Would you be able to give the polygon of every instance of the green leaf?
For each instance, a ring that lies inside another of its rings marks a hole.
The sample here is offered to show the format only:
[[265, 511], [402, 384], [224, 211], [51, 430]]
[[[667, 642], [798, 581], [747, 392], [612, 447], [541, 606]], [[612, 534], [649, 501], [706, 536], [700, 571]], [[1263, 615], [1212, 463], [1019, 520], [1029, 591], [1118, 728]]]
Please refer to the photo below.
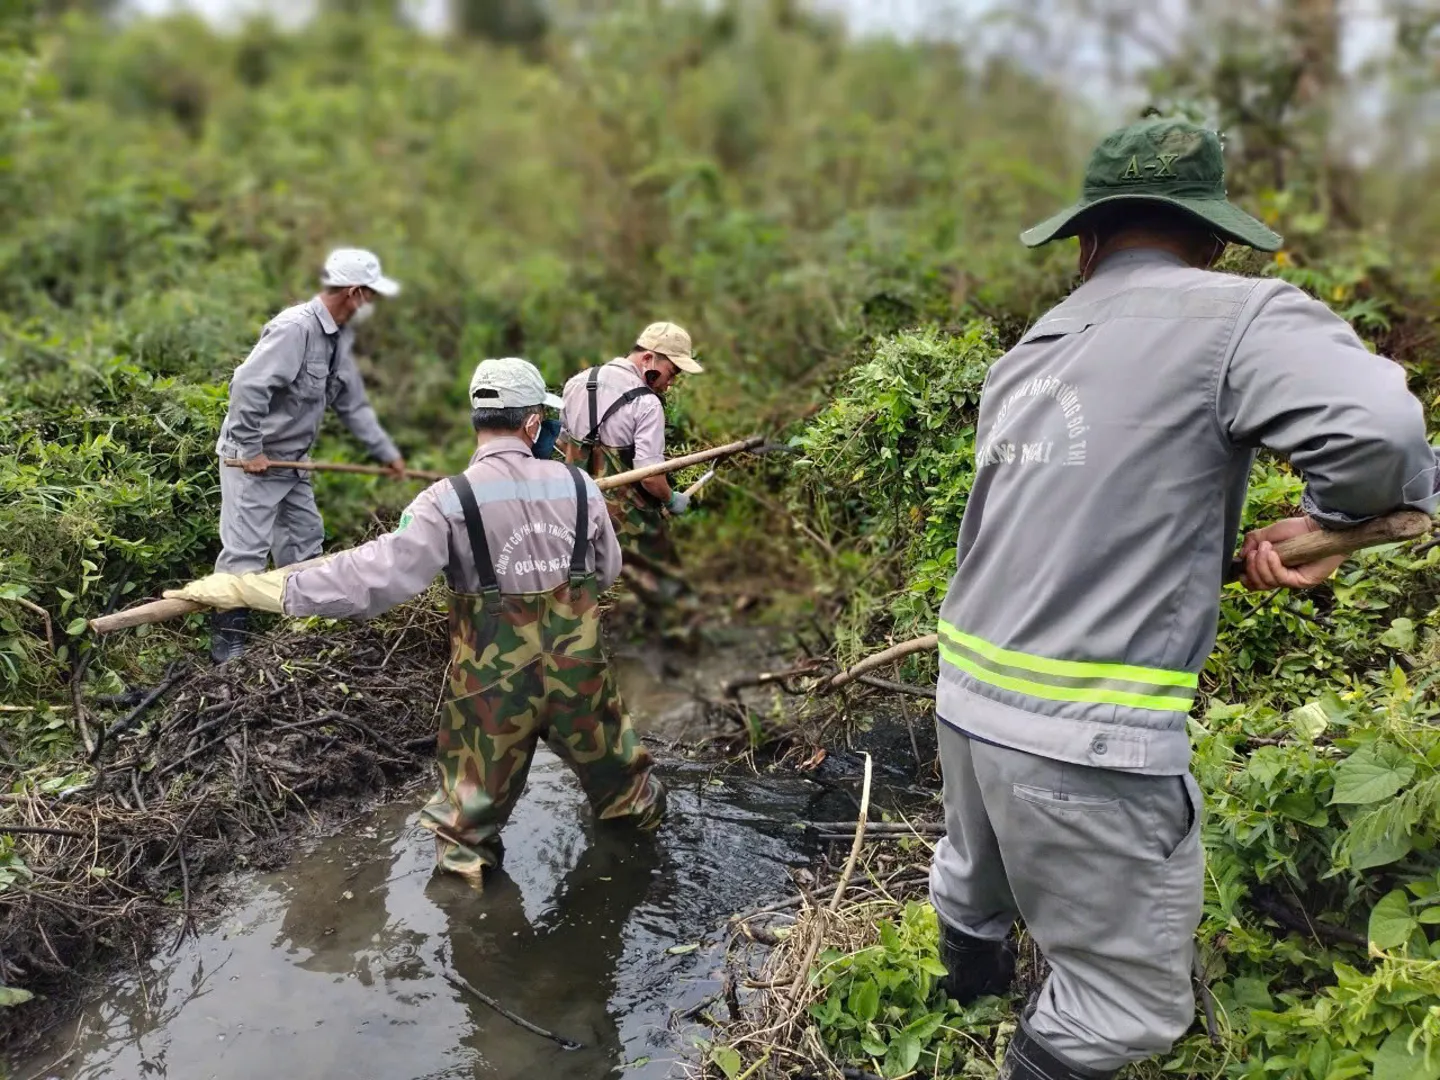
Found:
[[912, 1071], [919, 1059], [922, 1049], [921, 1041], [914, 1036], [902, 1033], [891, 1043], [882, 1068], [883, 1074], [887, 1077], [895, 1077], [902, 1076]]
[[1408, 898], [1403, 890], [1397, 889], [1390, 892], [1376, 904], [1370, 915], [1368, 931], [1368, 937], [1371, 944], [1382, 949], [1394, 948], [1404, 944], [1418, 924], [1410, 911]]
[[1312, 1044], [1308, 1058], [1307, 1070], [1312, 1080], [1326, 1080], [1329, 1074], [1332, 1057], [1331, 1048], [1327, 1039], [1322, 1037], [1316, 1043]]
[[1431, 925], [1440, 924], [1440, 906], [1431, 906], [1420, 911], [1417, 917], [1417, 923], [1424, 925]]
[[937, 978], [945, 978], [948, 974], [948, 969], [939, 961], [930, 957], [924, 957], [919, 962], [919, 966], [922, 971]]
[[696, 942], [672, 946], [666, 949], [665, 952], [670, 955], [683, 955], [691, 953], [695, 951], [700, 947], [700, 943]]
[[883, 1040], [871, 1035], [867, 1035], [861, 1039], [861, 1048], [867, 1055], [877, 1058], [885, 1057], [889, 1050], [888, 1044]]
[[863, 1023], [867, 1023], [873, 1020], [877, 1014], [879, 1005], [879, 992], [876, 984], [872, 979], [866, 978], [856, 982], [851, 990], [848, 1001], [848, 1012]]
[[1422, 1043], [1413, 1052], [1407, 1044], [1414, 1030], [1409, 1024], [1392, 1031], [1376, 1052], [1373, 1064], [1373, 1080], [1440, 1080], [1440, 1054], [1432, 1054], [1430, 1064], [1426, 1063]]
[[20, 988], [4, 986], [0, 986], [0, 1007], [11, 1007], [25, 1003], [33, 999], [34, 995], [31, 991]]
[[1331, 804], [1367, 805], [1391, 797], [1414, 777], [1415, 763], [1396, 747], [1385, 745], [1372, 745], [1359, 749], [1335, 767]]
[[711, 1050], [711, 1060], [725, 1075], [730, 1080], [735, 1080], [741, 1070], [743, 1062], [739, 1053], [730, 1046], [717, 1046]]
[[1412, 836], [1402, 828], [1392, 828], [1352, 841], [1350, 848], [1350, 865], [1353, 869], [1362, 870], [1390, 864], [1409, 854], [1413, 847]]
[[66, 629], [67, 636], [78, 636], [84, 632], [88, 625], [87, 619], [79, 617], [67, 624]]
[[1289, 793], [1276, 800], [1274, 807], [1276, 811], [1286, 817], [1317, 828], [1325, 826], [1328, 822], [1328, 815], [1324, 808], [1319, 807], [1311, 793]]
[[1314, 701], [1291, 711], [1285, 715], [1285, 720], [1304, 741], [1311, 742], [1326, 730], [1330, 721], [1325, 707], [1320, 701]]
[[1241, 977], [1234, 980], [1232, 990], [1236, 1003], [1249, 1008], [1267, 1010], [1273, 1009], [1274, 1004], [1264, 980], [1248, 977]]
[[1391, 622], [1390, 627], [1380, 638], [1381, 644], [1402, 651], [1409, 651], [1414, 648], [1416, 640], [1414, 622], [1408, 618], [1397, 618]]

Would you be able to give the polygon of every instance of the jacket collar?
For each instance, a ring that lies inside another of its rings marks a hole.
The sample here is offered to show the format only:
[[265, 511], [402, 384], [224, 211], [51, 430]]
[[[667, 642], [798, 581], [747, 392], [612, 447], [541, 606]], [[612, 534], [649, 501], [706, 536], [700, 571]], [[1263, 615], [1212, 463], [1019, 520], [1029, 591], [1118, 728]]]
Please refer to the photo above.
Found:
[[518, 453], [528, 458], [533, 456], [533, 450], [521, 438], [513, 436], [500, 436], [492, 439], [482, 446], [478, 447], [472, 456], [472, 464], [482, 459], [503, 454]]
[[333, 335], [339, 332], [340, 328], [320, 296], [316, 295], [309, 303], [309, 308], [321, 323], [322, 328], [327, 335]]
[[1161, 249], [1141, 247], [1122, 250], [1108, 255], [1096, 264], [1091, 274], [1091, 281], [1103, 274], [1121, 272], [1143, 266], [1169, 266], [1182, 267], [1187, 265], [1183, 259], [1172, 253]]

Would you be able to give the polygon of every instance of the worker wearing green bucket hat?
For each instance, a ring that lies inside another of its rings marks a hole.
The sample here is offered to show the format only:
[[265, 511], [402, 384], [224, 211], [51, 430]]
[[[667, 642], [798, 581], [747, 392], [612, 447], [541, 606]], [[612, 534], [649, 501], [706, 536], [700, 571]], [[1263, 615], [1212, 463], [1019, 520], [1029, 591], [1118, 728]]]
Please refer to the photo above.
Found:
[[1246, 536], [1244, 581], [1251, 589], [1306, 588], [1326, 580], [1340, 557], [1287, 569], [1273, 545], [1302, 532], [1350, 527], [1402, 507], [1434, 511], [1436, 468], [1419, 402], [1407, 391], [1403, 368], [1369, 351], [1345, 321], [1289, 283], [1210, 270], [1230, 242], [1276, 251], [1282, 238], [1227, 200], [1219, 138], [1183, 119], [1149, 118], [1107, 136], [1091, 156], [1080, 201], [1022, 234], [1028, 246], [1076, 236], [1083, 285], [1038, 320], [987, 374], [976, 429], [976, 470], [959, 534], [955, 575], [939, 612], [937, 713], [946, 823], [931, 869], [931, 896], [941, 924], [947, 993], [962, 1004], [1007, 990], [1014, 971], [1013, 925], [1021, 919], [1050, 966], [1048, 977], [1026, 1007], [1000, 1069], [1001, 1080], [1103, 1080], [1127, 1064], [1166, 1052], [1196, 1019], [1191, 974], [1203, 899], [1202, 799], [1191, 773], [1187, 722], [1216, 632], [1219, 591], [1237, 539], [1252, 461], [1261, 447], [1282, 455], [1306, 481], [1299, 514]]
[[1128, 212], [1159, 206], [1172, 208], [1191, 218], [1196, 226], [1212, 231], [1215, 241], [1236, 243], [1264, 251], [1279, 250], [1283, 238], [1228, 200], [1221, 143], [1217, 133], [1181, 119], [1153, 118], [1122, 128], [1106, 137], [1092, 152], [1079, 201], [1022, 233], [1021, 240], [1032, 248], [1058, 239], [1082, 235], [1085, 221], [1094, 220], [1097, 209], [1108, 208], [1107, 218], [1115, 221]]

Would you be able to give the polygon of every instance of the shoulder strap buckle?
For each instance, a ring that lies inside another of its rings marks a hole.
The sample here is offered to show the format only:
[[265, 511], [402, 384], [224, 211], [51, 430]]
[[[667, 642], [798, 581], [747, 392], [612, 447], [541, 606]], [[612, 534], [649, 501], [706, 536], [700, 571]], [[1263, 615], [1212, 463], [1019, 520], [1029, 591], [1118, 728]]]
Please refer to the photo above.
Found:
[[569, 580], [572, 587], [580, 586], [590, 574], [586, 566], [586, 555], [589, 547], [588, 528], [588, 494], [585, 474], [575, 465], [567, 465], [574, 483], [577, 513], [569, 575]]

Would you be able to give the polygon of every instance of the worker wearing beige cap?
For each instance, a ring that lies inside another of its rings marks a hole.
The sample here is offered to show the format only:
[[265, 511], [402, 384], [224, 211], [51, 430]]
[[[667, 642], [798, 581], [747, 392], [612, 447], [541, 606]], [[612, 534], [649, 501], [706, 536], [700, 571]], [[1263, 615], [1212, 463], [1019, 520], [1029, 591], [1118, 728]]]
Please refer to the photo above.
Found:
[[[563, 394], [561, 445], [568, 462], [582, 466], [593, 478], [661, 462], [665, 459], [665, 433], [664, 396], [681, 372], [698, 375], [704, 368], [693, 358], [691, 338], [685, 330], [672, 322], [657, 322], [644, 329], [628, 355], [578, 373], [565, 384]], [[664, 474], [616, 490], [609, 497], [610, 512], [623, 545], [653, 572], [674, 559], [664, 513], [683, 514], [688, 507], [688, 496], [672, 489]]]

